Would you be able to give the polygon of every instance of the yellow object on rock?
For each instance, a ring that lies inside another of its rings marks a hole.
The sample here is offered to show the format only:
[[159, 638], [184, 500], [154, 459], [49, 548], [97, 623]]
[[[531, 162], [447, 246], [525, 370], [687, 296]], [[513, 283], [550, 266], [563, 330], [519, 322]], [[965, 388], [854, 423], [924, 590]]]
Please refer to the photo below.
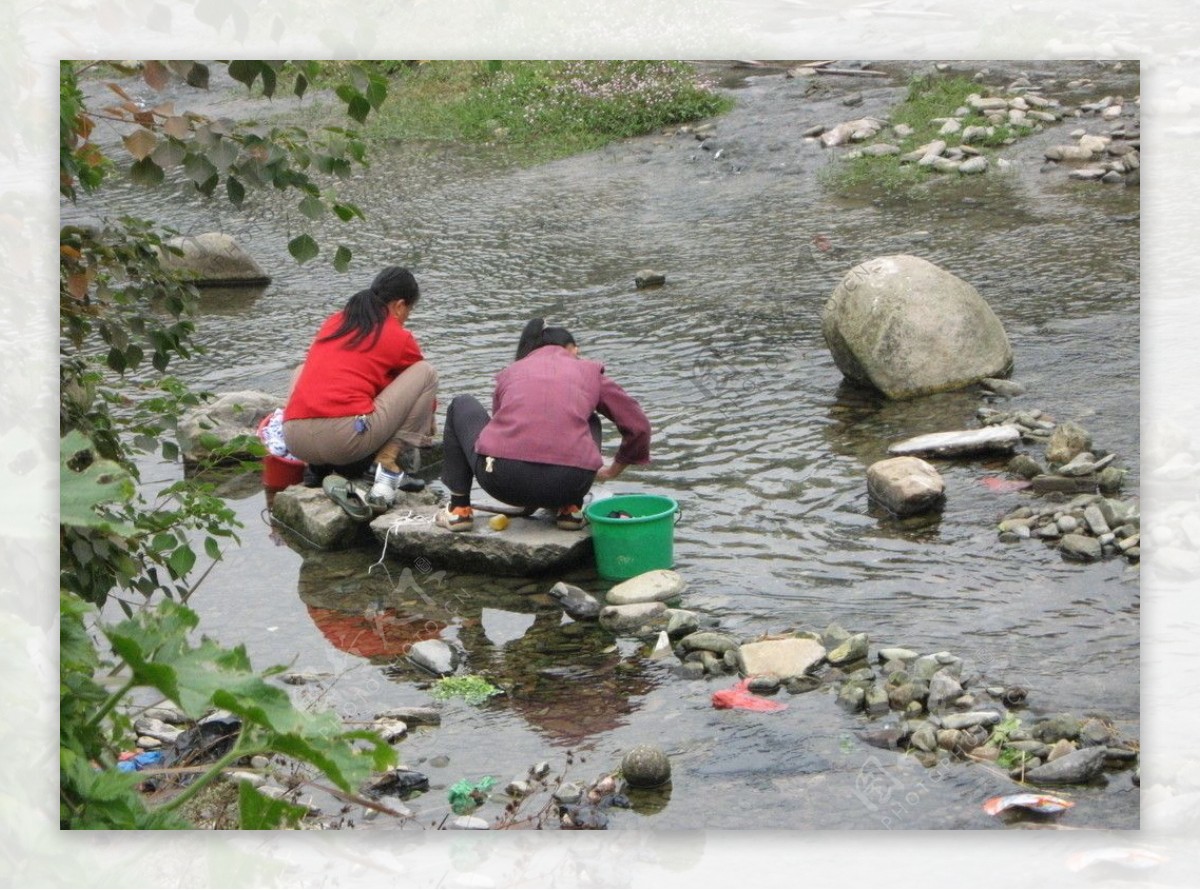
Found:
[[501, 514], [493, 516], [489, 521], [489, 524], [492, 529], [498, 531], [502, 531], [508, 527], [509, 523], [509, 519], [506, 515]]

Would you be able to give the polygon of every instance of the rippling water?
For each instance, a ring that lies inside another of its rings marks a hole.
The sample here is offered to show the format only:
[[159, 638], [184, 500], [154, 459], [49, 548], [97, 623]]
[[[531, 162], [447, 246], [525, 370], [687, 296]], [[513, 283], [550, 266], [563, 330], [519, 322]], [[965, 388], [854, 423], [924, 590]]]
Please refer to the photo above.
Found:
[[[741, 636], [838, 622], [877, 643], [959, 653], [988, 682], [1027, 685], [1032, 713], [1103, 710], [1134, 738], [1138, 729], [1138, 579], [1121, 559], [1081, 567], [1037, 544], [1001, 545], [993, 521], [1028, 496], [993, 493], [980, 483], [1001, 462], [943, 462], [949, 499], [940, 518], [915, 524], [893, 522], [868, 508], [864, 470], [901, 437], [970, 426], [982, 397], [971, 391], [893, 404], [845, 387], [820, 336], [820, 310], [849, 266], [876, 255], [911, 251], [975, 284], [1007, 328], [1015, 351], [1015, 376], [1029, 392], [1014, 403], [1080, 422], [1131, 471], [1127, 494], [1138, 484], [1138, 191], [1058, 184], [1036, 172], [1041, 149], [1065, 134], [1042, 134], [1012, 152], [1021, 170], [938, 202], [896, 203], [830, 199], [819, 179], [830, 157], [798, 135], [810, 124], [884, 112], [902, 91], [871, 84], [852, 113], [831, 98], [800, 102], [801, 83], [760, 77], [738, 88], [739, 108], [717, 124], [720, 158], [687, 135], [653, 137], [530, 170], [507, 170], [486, 156], [449, 155], [418, 146], [386, 149], [339, 190], [369, 213], [367, 226], [326, 225], [318, 240], [352, 246], [358, 270], [347, 279], [318, 264], [294, 267], [283, 245], [302, 226], [283, 206], [244, 215], [197, 199], [123, 192], [104, 211], [156, 213], [182, 230], [232, 232], [276, 278], [259, 294], [207, 292], [198, 334], [208, 353], [176, 370], [203, 388], [283, 390], [319, 322], [387, 262], [414, 267], [424, 296], [410, 324], [442, 376], [443, 404], [455, 393], [489, 394], [491, 376], [509, 360], [522, 322], [536, 314], [571, 327], [584, 351], [641, 401], [654, 423], [654, 465], [597, 491], [649, 490], [674, 496], [685, 512], [676, 532], [677, 567], [690, 584], [684, 603]], [[633, 813], [613, 815], [620, 827], [990, 827], [978, 803], [1012, 784], [989, 769], [962, 763], [931, 773], [908, 758], [864, 746], [852, 733], [863, 725], [821, 692], [788, 698], [789, 710], [769, 715], [714, 711], [708, 698], [722, 683], [683, 682], [633, 642], [561, 620], [542, 583], [452, 575], [406, 587], [365, 569], [377, 553], [300, 556], [268, 532], [257, 492], [233, 501], [246, 526], [242, 545], [217, 567], [194, 600], [208, 633], [245, 642], [258, 663], [287, 661], [340, 676], [324, 700], [359, 720], [390, 704], [426, 701], [412, 674], [390, 675], [337, 647], [356, 629], [400, 643], [431, 632], [463, 641], [474, 668], [500, 678], [511, 695], [478, 708], [451, 703], [442, 729], [416, 734], [400, 746], [402, 758], [444, 786], [465, 775], [519, 775], [535, 760], [578, 756], [571, 778], [594, 779], [637, 741], [655, 741], [672, 752], [675, 778], [670, 795], [642, 796]], [[1119, 773], [1107, 789], [1080, 790], [1072, 823], [1135, 828], [1138, 795]], [[901, 811], [882, 812], [854, 790], [876, 769], [907, 796]], [[635, 290], [633, 273], [648, 266], [668, 273], [666, 288]], [[586, 569], [572, 579], [596, 591], [604, 588]], [[426, 802], [440, 819], [442, 794], [435, 790]], [[434, 754], [449, 755], [448, 767], [427, 764]]]

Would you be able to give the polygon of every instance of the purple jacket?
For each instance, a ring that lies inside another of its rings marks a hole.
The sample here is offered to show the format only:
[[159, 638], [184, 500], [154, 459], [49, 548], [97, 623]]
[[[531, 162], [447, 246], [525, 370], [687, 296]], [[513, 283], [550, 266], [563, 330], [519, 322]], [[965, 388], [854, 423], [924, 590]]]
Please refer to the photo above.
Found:
[[545, 345], [497, 374], [491, 419], [481, 432], [475, 446], [476, 453], [488, 456], [596, 470], [603, 466], [603, 459], [589, 429], [588, 419], [597, 411], [614, 422], [623, 437], [614, 460], [628, 465], [649, 463], [650, 423], [638, 403], [606, 376], [601, 363], [576, 358], [565, 348]]

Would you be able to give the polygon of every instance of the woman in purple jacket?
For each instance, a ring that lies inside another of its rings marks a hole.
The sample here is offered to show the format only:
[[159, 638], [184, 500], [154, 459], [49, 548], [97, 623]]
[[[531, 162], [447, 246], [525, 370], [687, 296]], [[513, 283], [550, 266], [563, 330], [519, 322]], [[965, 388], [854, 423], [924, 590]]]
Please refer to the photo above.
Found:
[[[579, 358], [575, 340], [565, 328], [545, 327], [543, 318], [535, 318], [526, 325], [519, 342], [515, 361], [497, 375], [491, 416], [473, 396], [457, 396], [448, 406], [444, 430], [444, 465], [442, 480], [451, 492], [451, 503], [436, 516], [437, 525], [457, 532], [473, 528], [471, 491], [473, 479], [491, 496], [513, 506], [557, 508], [556, 524], [560, 529], [577, 530], [583, 526], [582, 502], [595, 480], [616, 480], [628, 465], [649, 463], [650, 423], [638, 403], [604, 374], [603, 364]], [[600, 449], [600, 422], [596, 412], [612, 420], [621, 434], [621, 443], [611, 463], [605, 466]]]

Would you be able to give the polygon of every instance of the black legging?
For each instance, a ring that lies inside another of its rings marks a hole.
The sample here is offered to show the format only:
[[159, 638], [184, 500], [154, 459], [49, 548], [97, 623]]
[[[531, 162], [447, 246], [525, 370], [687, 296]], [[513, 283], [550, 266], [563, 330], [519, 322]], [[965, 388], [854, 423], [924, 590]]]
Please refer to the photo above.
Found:
[[[557, 507], [581, 505], [595, 478], [595, 471], [580, 468], [479, 455], [475, 451], [475, 443], [491, 416], [474, 396], [456, 396], [448, 406], [444, 428], [444, 465], [441, 479], [453, 493], [470, 494], [474, 478], [488, 494], [506, 504], [523, 507]], [[589, 427], [598, 448], [601, 440], [600, 420], [594, 413], [589, 420]]]

